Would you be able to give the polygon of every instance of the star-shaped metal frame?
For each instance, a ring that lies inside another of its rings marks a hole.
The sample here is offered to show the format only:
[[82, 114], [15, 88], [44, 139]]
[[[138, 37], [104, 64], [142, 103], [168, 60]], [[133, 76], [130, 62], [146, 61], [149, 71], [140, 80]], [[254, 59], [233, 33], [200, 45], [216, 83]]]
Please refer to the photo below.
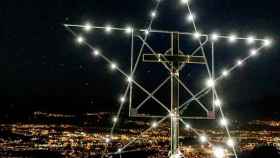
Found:
[[[112, 70], [116, 70], [127, 79], [127, 84], [126, 88], [120, 100], [120, 106], [116, 115], [112, 118], [113, 124], [110, 136], [104, 138], [104, 142], [106, 146], [103, 155], [122, 154], [126, 148], [147, 132], [154, 129], [161, 123], [173, 115], [168, 107], [164, 104], [154, 95], [171, 77], [167, 77], [156, 89], [150, 92], [140, 84], [133, 77], [136, 71], [142, 56], [144, 48], [147, 48], [153, 54], [158, 55], [148, 43], [149, 34], [155, 33], [168, 34], [173, 33], [172, 31], [152, 29], [153, 21], [158, 17], [158, 12], [160, 5], [164, 0], [156, 0], [156, 4], [153, 11], [151, 11], [149, 25], [144, 29], [137, 29], [129, 26], [125, 27], [113, 27], [109, 25], [105, 26], [94, 26], [89, 23], [82, 25], [63, 24], [67, 30], [71, 32], [76, 38], [76, 42], [87, 46], [92, 50], [91, 54], [95, 57], [100, 57], [106, 61], [110, 66]], [[236, 158], [237, 158], [237, 155], [235, 147], [235, 142], [232, 138], [228, 126], [228, 121], [226, 118], [222, 109], [222, 103], [215, 87], [219, 81], [227, 77], [231, 72], [240, 67], [249, 59], [259, 54], [262, 49], [271, 45], [272, 41], [269, 39], [258, 39], [253, 36], [243, 37], [239, 37], [233, 34], [225, 36], [214, 33], [209, 35], [200, 33], [195, 21], [196, 18], [191, 9], [189, 0], [181, 0], [180, 3], [187, 8], [186, 9], [187, 14], [186, 19], [193, 26], [194, 32], [176, 32], [181, 35], [191, 36], [198, 42], [199, 46], [188, 55], [193, 56], [200, 53], [206, 62], [205, 66], [208, 74], [205, 87], [199, 91], [195, 93], [179, 78], [177, 79], [183, 89], [187, 91], [192, 96], [179, 106], [180, 112], [183, 112], [188, 106], [193, 101], [199, 104], [203, 110], [207, 113], [207, 117], [186, 117], [179, 115], [179, 120], [184, 124], [185, 128], [192, 131], [199, 136], [200, 143], [207, 143], [213, 147], [213, 152], [214, 156], [220, 156], [216, 155], [220, 150], [215, 153], [216, 150], [221, 149], [212, 144], [204, 133], [200, 133], [195, 129], [190, 126], [190, 124], [186, 123], [184, 119], [215, 119], [215, 109], [217, 108], [220, 112], [221, 118], [219, 121], [221, 126], [225, 127], [228, 138], [225, 142], [232, 150]], [[158, 121], [151, 123], [151, 127], [142, 132], [142, 133], [120, 148], [115, 152], [107, 152], [107, 146], [113, 137], [115, 128], [120, 116], [123, 107], [126, 102], [126, 98], [129, 98], [129, 116], [136, 117], [156, 117], [158, 116], [140, 115], [136, 112], [144, 105], [147, 100], [152, 99], [167, 111], [167, 116], [160, 116]], [[103, 30], [108, 33], [112, 31], [122, 31], [131, 36], [131, 57], [130, 70], [129, 74], [124, 71], [110, 58], [98, 49], [89, 43], [87, 41], [84, 37], [77, 33], [71, 28], [76, 27], [83, 29], [85, 32], [89, 32], [93, 29], [98, 30]], [[255, 48], [250, 49], [248, 56], [239, 59], [229, 68], [223, 70], [221, 74], [217, 75], [215, 72], [215, 43], [219, 40], [226, 40], [230, 43], [234, 43], [238, 40], [244, 40], [249, 45], [256, 43], [260, 44], [260, 46]], [[133, 86], [136, 86], [148, 95], [139, 105], [132, 107]], [[199, 99], [209, 92], [212, 92], [212, 103], [210, 103], [212, 109], [210, 109]], [[134, 48], [134, 38], [136, 38], [142, 42], [135, 64], [134, 61], [135, 50]], [[209, 60], [206, 55], [207, 53], [205, 47], [207, 43], [211, 43], [211, 59]], [[170, 72], [170, 67], [165, 63], [163, 62], [164, 67]], [[177, 155], [170, 155], [170, 157], [180, 156], [179, 150]], [[181, 64], [180, 70], [184, 68], [185, 64]], [[159, 55], [157, 60], [162, 60], [161, 56]]]

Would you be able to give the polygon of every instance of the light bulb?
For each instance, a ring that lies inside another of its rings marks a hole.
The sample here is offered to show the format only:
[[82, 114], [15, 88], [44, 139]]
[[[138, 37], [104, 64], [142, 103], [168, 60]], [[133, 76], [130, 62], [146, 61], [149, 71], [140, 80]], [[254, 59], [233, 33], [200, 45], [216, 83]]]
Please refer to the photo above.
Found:
[[133, 80], [134, 79], [130, 76], [129, 77], [128, 75], [127, 80], [130, 84]]
[[213, 156], [216, 158], [225, 158], [225, 150], [221, 147], [213, 147]]
[[92, 29], [92, 25], [90, 23], [86, 23], [84, 26], [84, 30], [87, 32], [88, 32]]
[[267, 47], [270, 46], [272, 44], [272, 40], [269, 39], [265, 39], [263, 44], [265, 44], [263, 45]]
[[82, 43], [84, 42], [84, 38], [82, 36], [78, 36], [76, 39], [77, 43], [81, 44]]
[[205, 135], [201, 135], [199, 138], [200, 142], [203, 143], [207, 142], [207, 137]]
[[226, 143], [229, 147], [234, 147], [235, 143], [233, 139], [228, 139]]
[[112, 29], [113, 28], [109, 25], [105, 26], [105, 32], [107, 33], [111, 33]]
[[125, 102], [126, 98], [124, 96], [120, 98], [120, 100], [123, 104]]
[[252, 44], [256, 41], [255, 40], [254, 36], [248, 36], [247, 39], [246, 39], [248, 44]]
[[181, 4], [188, 4], [189, 2], [189, 0], [181, 0]]
[[186, 19], [188, 22], [193, 22], [195, 18], [196, 17], [192, 14], [189, 14]]
[[150, 15], [151, 15], [152, 18], [155, 18], [157, 15], [156, 11], [152, 11]]
[[153, 122], [152, 124], [152, 128], [156, 128], [158, 126], [157, 122]]
[[215, 81], [214, 80], [210, 78], [210, 80], [209, 78], [206, 82], [207, 87], [214, 87], [215, 85]]
[[220, 125], [225, 126], [229, 125], [228, 124], [228, 120], [226, 118], [222, 118], [220, 121]]
[[219, 37], [220, 36], [216, 33], [213, 33], [211, 36], [211, 40], [213, 41], [217, 41]]
[[125, 33], [128, 34], [132, 33], [133, 32], [133, 28], [129, 26], [127, 26], [125, 30]]
[[112, 70], [114, 70], [118, 67], [117, 66], [115, 63], [111, 63], [111, 66], [110, 66]]
[[214, 99], [214, 104], [216, 107], [220, 107], [222, 104], [222, 103], [220, 99], [216, 99], [215, 101]]
[[251, 49], [250, 52], [251, 55], [253, 56], [257, 55], [257, 50], [255, 49]]
[[228, 39], [229, 39], [229, 42], [232, 43], [236, 42], [237, 38], [237, 36], [233, 34], [231, 34]]
[[201, 35], [201, 33], [197, 32], [196, 31], [193, 35], [195, 39], [199, 39]]
[[223, 76], [226, 77], [229, 75], [229, 71], [225, 70], [223, 70], [222, 73]]
[[115, 123], [119, 120], [118, 119], [117, 117], [113, 117], [112, 121]]
[[242, 60], [237, 60], [237, 64], [238, 66], [242, 66], [243, 62]]

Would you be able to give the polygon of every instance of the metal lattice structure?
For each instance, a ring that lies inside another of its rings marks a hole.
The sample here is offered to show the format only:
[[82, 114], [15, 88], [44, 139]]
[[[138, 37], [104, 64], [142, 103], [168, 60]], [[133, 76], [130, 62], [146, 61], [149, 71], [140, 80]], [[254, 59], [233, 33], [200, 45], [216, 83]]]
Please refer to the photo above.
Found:
[[[181, 3], [186, 7], [187, 13], [186, 19], [193, 25], [194, 32], [186, 32], [159, 30], [152, 28], [153, 22], [157, 18], [160, 5], [164, 0], [157, 0], [156, 5], [150, 16], [150, 21], [148, 27], [144, 29], [137, 29], [130, 26], [126, 27], [98, 26], [94, 26], [89, 23], [82, 25], [65, 24], [64, 26], [76, 37], [76, 42], [88, 46], [92, 51], [92, 55], [96, 57], [98, 56], [105, 60], [110, 65], [111, 69], [117, 71], [126, 78], [127, 82], [126, 88], [120, 100], [120, 106], [116, 115], [112, 118], [113, 124], [111, 131], [111, 137], [103, 138], [107, 145], [114, 134], [114, 130], [118, 122], [122, 110], [128, 97], [129, 112], [129, 116], [134, 117], [146, 117], [159, 118], [159, 121], [153, 122], [150, 128], [142, 132], [138, 137], [155, 128], [166, 119], [170, 118], [170, 147], [171, 145], [169, 157], [173, 158], [182, 156], [179, 151], [180, 147], [178, 142], [180, 123], [184, 124], [185, 128], [189, 129], [199, 136], [201, 143], [205, 143], [212, 144], [204, 133], [200, 133], [185, 122], [185, 119], [215, 119], [216, 109], [220, 112], [221, 117], [219, 121], [221, 125], [225, 128], [228, 138], [225, 144], [231, 148], [236, 158], [235, 142], [232, 138], [228, 126], [228, 121], [222, 109], [222, 103], [216, 89], [217, 83], [227, 77], [231, 72], [240, 67], [248, 60], [259, 54], [262, 49], [271, 45], [271, 39], [257, 39], [252, 36], [244, 37], [238, 37], [233, 34], [225, 36], [214, 33], [209, 35], [200, 33], [195, 22], [195, 17], [191, 9], [189, 0], [181, 0]], [[106, 52], [102, 52], [88, 43], [86, 39], [78, 34], [71, 28], [76, 27], [83, 29], [86, 33], [93, 29], [98, 30], [103, 30], [108, 33], [112, 31], [122, 31], [131, 36], [131, 54], [130, 71], [128, 74], [123, 70], [110, 58], [106, 56]], [[219, 40], [226, 40], [230, 43], [234, 43], [238, 40], [246, 41], [249, 46], [257, 42], [260, 46], [255, 48], [250, 49], [248, 56], [238, 60], [230, 68], [222, 70], [222, 73], [217, 75], [215, 72], [215, 44]], [[150, 92], [133, 78], [133, 77], [142, 58], [144, 62], [152, 62], [162, 64], [170, 74], [154, 91]], [[180, 77], [180, 72], [187, 64], [199, 64], [205, 66], [208, 76], [205, 87], [196, 93], [192, 91]], [[154, 33], [170, 35], [170, 49], [163, 53], [156, 52], [147, 42], [150, 34]], [[139, 114], [138, 111], [150, 98], [158, 103], [167, 112], [167, 116], [155, 116], [143, 114]], [[180, 35], [193, 37], [197, 41], [199, 45], [196, 49], [189, 53], [184, 52], [180, 50]], [[169, 80], [171, 85], [170, 100], [170, 105], [163, 104], [154, 94], [159, 91], [162, 86], [166, 84]], [[200, 117], [184, 116], [183, 113], [191, 102], [195, 102], [205, 111], [206, 115]], [[133, 105], [133, 87], [137, 87], [148, 95], [138, 106]], [[179, 88], [182, 88], [192, 96], [183, 103], [179, 103]], [[107, 153], [105, 151], [103, 156], [107, 154], [122, 154], [137, 138], [134, 138], [128, 143], [113, 153]], [[212, 102], [206, 105], [200, 100], [204, 94], [212, 92]], [[213, 152], [214, 156], [221, 158], [225, 156], [222, 148], [213, 146]], [[135, 53], [134, 42], [134, 37], [141, 41], [141, 46], [138, 54]], [[208, 43], [212, 44], [210, 52], [206, 52], [205, 45]], [[144, 48], [146, 48], [151, 52], [148, 54], [144, 54]], [[211, 59], [207, 58], [207, 53], [211, 55]], [[133, 61], [136, 54], [136, 62]]]

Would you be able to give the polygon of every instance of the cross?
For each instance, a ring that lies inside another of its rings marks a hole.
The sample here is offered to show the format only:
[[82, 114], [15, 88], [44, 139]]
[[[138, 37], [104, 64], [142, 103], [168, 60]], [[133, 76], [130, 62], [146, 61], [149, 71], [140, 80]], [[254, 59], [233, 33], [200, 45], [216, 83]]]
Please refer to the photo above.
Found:
[[180, 72], [179, 74], [181, 64], [206, 64], [205, 59], [203, 56], [199, 56], [183, 55], [180, 51], [179, 40], [180, 34], [177, 32], [172, 32], [171, 35], [171, 54], [144, 54], [143, 57], [143, 61], [146, 62], [162, 63], [164, 64], [168, 63], [170, 65], [171, 85], [171, 110], [170, 108], [171, 116], [170, 114], [171, 120], [171, 126], [170, 130], [171, 134], [171, 149], [170, 154], [172, 155], [176, 155], [178, 150], [179, 128], [179, 90], [180, 84], [178, 80], [179, 78]]

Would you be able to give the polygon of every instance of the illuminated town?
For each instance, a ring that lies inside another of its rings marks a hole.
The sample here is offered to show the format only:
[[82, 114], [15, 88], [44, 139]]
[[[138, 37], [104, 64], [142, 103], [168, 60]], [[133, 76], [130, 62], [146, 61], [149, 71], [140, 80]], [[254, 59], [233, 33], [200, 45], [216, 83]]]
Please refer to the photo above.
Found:
[[[80, 126], [68, 124], [38, 124], [18, 123], [16, 124], [1, 124], [0, 152], [1, 156], [21, 156], [39, 153], [69, 157], [101, 157], [107, 143], [107, 139], [110, 134], [108, 127], [93, 127], [85, 125]], [[279, 125], [280, 121], [257, 121], [248, 122], [245, 129], [231, 129], [234, 140], [236, 140], [238, 153], [250, 151], [259, 145], [272, 145], [280, 149], [280, 130]], [[145, 153], [147, 157], [156, 158], [166, 157], [169, 149], [169, 134], [168, 123], [164, 123], [160, 127], [145, 134], [130, 146], [127, 150], [133, 153]], [[132, 139], [136, 138], [142, 131], [150, 125], [141, 121], [129, 121], [130, 128], [121, 128], [115, 136], [111, 139], [107, 148], [109, 154], [112, 150], [112, 152], [127, 143]], [[181, 131], [184, 136], [180, 137], [182, 143], [181, 152], [186, 156], [199, 158], [206, 157], [211, 157], [212, 151], [210, 146], [201, 144], [196, 141], [196, 136], [186, 128]], [[197, 129], [197, 131], [205, 131], [211, 140], [210, 141], [216, 144], [223, 144], [223, 142], [226, 137], [226, 133], [217, 128], [218, 129]], [[34, 118], [46, 118], [50, 119], [73, 118], [77, 116], [73, 115], [68, 115], [36, 112], [34, 112]], [[84, 114], [87, 116], [98, 116], [102, 120], [108, 113], [97, 113], [95, 114]], [[261, 126], [266, 127], [267, 130], [261, 130], [256, 127]], [[232, 156], [231, 151], [226, 151], [228, 157]], [[126, 152], [121, 154], [125, 156]]]

